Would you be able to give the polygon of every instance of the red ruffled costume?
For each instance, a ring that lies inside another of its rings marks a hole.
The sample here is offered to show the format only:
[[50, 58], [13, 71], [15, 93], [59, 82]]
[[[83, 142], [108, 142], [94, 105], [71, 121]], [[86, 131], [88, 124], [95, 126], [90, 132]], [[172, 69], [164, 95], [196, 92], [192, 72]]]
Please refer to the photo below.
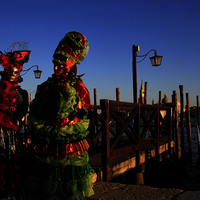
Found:
[[[20, 154], [17, 135], [19, 128], [16, 123], [18, 119], [19, 120], [27, 113], [28, 105], [28, 95], [27, 91], [23, 90], [18, 85], [18, 81], [23, 64], [28, 61], [30, 51], [15, 51], [4, 54], [0, 53], [0, 64], [4, 67], [4, 71], [1, 74], [2, 78], [0, 81], [0, 170], [1, 174], [0, 177], [0, 192], [7, 191], [9, 191], [14, 188], [18, 188], [22, 187], [22, 182], [21, 178], [22, 172], [20, 165]], [[13, 76], [15, 79], [14, 81], [10, 81]], [[19, 73], [14, 74], [15, 70]], [[4, 193], [0, 193], [1, 197]]]

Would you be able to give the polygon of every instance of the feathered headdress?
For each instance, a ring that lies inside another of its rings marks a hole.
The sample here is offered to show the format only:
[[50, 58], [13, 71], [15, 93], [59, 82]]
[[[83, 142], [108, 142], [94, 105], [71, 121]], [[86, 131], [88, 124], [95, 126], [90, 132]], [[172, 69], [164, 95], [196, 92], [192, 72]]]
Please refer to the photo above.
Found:
[[12, 66], [12, 67], [14, 66], [21, 70], [22, 70], [23, 64], [27, 62], [28, 62], [30, 53], [32, 52], [30, 51], [11, 51], [13, 52], [4, 53], [0, 52], [0, 63], [3, 67], [6, 71], [7, 70]]

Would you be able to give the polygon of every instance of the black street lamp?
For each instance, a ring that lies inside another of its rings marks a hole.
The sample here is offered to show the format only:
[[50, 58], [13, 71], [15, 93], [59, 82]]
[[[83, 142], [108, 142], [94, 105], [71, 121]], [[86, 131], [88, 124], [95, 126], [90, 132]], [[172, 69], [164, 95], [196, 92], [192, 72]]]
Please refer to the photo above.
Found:
[[39, 66], [35, 65], [31, 66], [29, 69], [25, 70], [22, 70], [22, 72], [26, 72], [22, 75], [20, 76], [22, 76], [26, 74], [31, 68], [36, 67], [37, 67], [37, 70], [34, 70], [34, 74], [36, 79], [40, 79], [42, 71], [40, 69], [39, 71]]
[[[139, 56], [136, 54], [140, 51], [139, 46], [132, 45], [134, 46], [132, 46], [133, 60], [132, 64], [133, 70], [133, 95], [134, 103], [137, 103], [138, 99], [137, 90], [137, 68], [136, 64], [142, 62], [147, 56], [151, 51], [154, 51], [155, 55], [152, 57], [150, 57], [150, 59], [153, 67], [154, 66], [159, 66], [161, 65], [162, 57], [164, 56], [159, 56], [157, 55], [157, 51], [154, 49], [150, 50], [149, 52], [144, 55]], [[138, 61], [137, 63], [136, 58], [137, 57], [143, 57], [142, 60]]]

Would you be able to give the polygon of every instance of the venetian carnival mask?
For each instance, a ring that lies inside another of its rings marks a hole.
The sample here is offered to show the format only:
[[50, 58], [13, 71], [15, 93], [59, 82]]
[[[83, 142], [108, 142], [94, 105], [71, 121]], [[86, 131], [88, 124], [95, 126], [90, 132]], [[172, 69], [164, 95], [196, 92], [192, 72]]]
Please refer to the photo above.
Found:
[[55, 64], [54, 65], [54, 74], [58, 76], [62, 74], [64, 70], [64, 66], [63, 65]]
[[57, 76], [63, 75], [67, 75], [71, 68], [74, 64], [70, 59], [69, 61], [67, 61], [63, 64], [59, 64], [55, 62], [54, 65], [54, 74]]
[[19, 78], [21, 71], [20, 69], [12, 65], [5, 71], [5, 79], [8, 81], [13, 82], [17, 82]]
[[22, 50], [20, 51], [14, 51], [2, 54], [4, 53], [0, 52], [0, 64], [3, 66], [4, 70], [3, 79], [8, 81], [17, 83], [19, 80], [20, 74], [24, 63], [28, 62], [31, 51]]

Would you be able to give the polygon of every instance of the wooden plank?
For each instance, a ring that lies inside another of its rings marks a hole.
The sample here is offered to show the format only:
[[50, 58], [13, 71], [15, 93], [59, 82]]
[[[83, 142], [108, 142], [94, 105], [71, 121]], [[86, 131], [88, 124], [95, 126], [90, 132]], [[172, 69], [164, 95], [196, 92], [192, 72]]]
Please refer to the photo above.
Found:
[[[110, 163], [110, 180], [122, 174], [127, 171], [136, 167], [136, 156], [135, 152], [130, 152], [132, 153], [124, 154], [124, 155], [111, 160]], [[102, 170], [101, 161], [102, 157], [101, 154], [98, 154], [90, 156], [90, 160], [89, 163], [92, 167], [92, 168], [96, 170], [98, 178], [96, 179], [100, 180], [103, 172]], [[156, 157], [156, 147], [153, 145], [149, 145], [149, 147], [142, 150], [141, 149], [140, 158], [140, 164], [142, 164], [146, 162], [148, 160]], [[168, 141], [164, 142], [159, 146], [158, 154], [160, 155], [165, 152], [169, 150], [169, 148]], [[171, 141], [171, 147], [174, 147], [174, 141]], [[149, 156], [146, 155], [148, 154]]]

